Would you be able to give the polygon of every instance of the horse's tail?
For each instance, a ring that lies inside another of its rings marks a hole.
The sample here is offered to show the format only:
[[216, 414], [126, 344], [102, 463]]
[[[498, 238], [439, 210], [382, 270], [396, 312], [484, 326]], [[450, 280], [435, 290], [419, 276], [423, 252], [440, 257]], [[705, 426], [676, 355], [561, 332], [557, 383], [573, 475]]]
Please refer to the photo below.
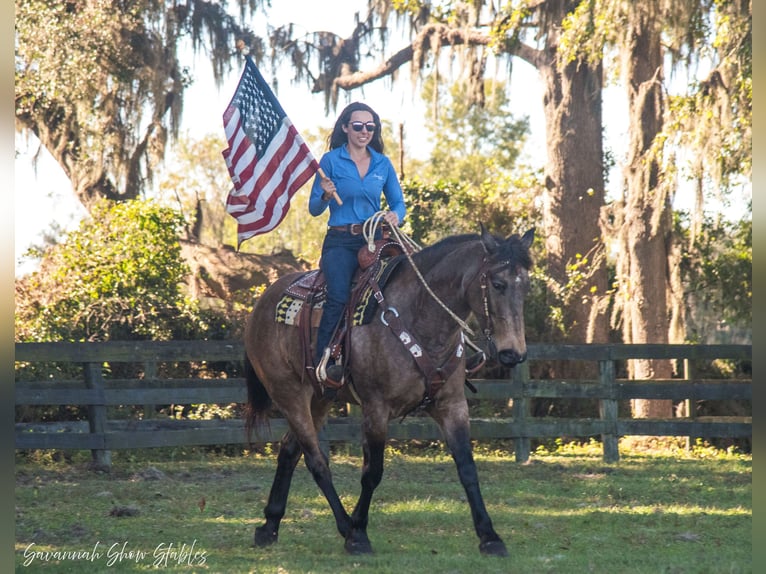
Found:
[[269, 426], [268, 412], [272, 404], [272, 400], [263, 384], [257, 375], [246, 353], [244, 359], [244, 371], [247, 387], [247, 402], [244, 415], [245, 419], [245, 428], [248, 442], [251, 442], [253, 430], [257, 431], [258, 429]]

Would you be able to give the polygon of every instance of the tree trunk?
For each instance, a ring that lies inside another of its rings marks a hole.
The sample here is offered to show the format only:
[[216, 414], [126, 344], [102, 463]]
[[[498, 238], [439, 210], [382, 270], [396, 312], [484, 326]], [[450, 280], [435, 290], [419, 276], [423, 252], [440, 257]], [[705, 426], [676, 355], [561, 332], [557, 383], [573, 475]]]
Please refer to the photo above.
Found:
[[[620, 269], [623, 298], [623, 337], [625, 343], [667, 343], [670, 325], [668, 298], [670, 291], [669, 263], [672, 215], [669, 196], [661, 181], [661, 149], [656, 140], [663, 127], [663, 112], [661, 23], [657, 17], [655, 2], [633, 4], [628, 43], [624, 57], [630, 114], [628, 159], [625, 174], [626, 195]], [[635, 360], [629, 366], [631, 378], [641, 379], [666, 379], [672, 377], [672, 364], [666, 360]], [[633, 417], [672, 417], [672, 400], [636, 400], [632, 402]]]
[[[607, 277], [604, 246], [600, 225], [600, 215], [604, 201], [602, 122], [602, 64], [593, 65], [580, 60], [569, 63], [562, 70], [556, 62], [557, 34], [552, 28], [548, 33], [543, 57], [538, 60], [537, 66], [545, 85], [544, 105], [547, 143], [546, 186], [543, 215], [545, 223], [548, 273], [560, 293], [564, 308], [563, 324], [567, 327], [564, 340], [574, 343], [604, 343], [608, 340], [607, 303]], [[550, 22], [559, 23], [576, 2], [553, 3], [561, 13], [548, 15]]]

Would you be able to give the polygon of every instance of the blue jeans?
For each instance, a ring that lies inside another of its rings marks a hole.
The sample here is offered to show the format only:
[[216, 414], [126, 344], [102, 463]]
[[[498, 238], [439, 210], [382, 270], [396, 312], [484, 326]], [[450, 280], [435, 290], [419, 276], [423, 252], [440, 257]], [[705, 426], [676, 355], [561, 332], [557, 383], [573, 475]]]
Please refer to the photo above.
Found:
[[319, 361], [325, 348], [329, 345], [331, 337], [342, 316], [346, 305], [350, 297], [351, 285], [354, 274], [359, 266], [357, 256], [358, 250], [366, 244], [363, 235], [353, 235], [349, 232], [329, 229], [323, 243], [320, 267], [325, 277], [327, 286], [327, 294], [320, 323], [318, 328], [315, 352], [315, 363]]

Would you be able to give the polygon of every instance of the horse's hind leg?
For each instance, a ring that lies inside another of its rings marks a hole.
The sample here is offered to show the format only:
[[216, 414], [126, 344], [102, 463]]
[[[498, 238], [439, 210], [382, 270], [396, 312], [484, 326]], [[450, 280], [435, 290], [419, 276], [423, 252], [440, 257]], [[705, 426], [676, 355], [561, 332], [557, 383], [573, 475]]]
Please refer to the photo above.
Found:
[[[328, 460], [319, 448], [317, 436], [331, 405], [327, 403], [320, 403], [315, 400], [310, 418], [301, 419], [314, 421], [313, 433], [309, 427], [298, 425], [303, 440], [299, 440], [297, 435], [291, 430], [284, 435], [280, 444], [277, 462], [277, 468], [267, 504], [264, 510], [266, 522], [255, 530], [255, 546], [267, 546], [277, 541], [279, 526], [284, 515], [293, 474], [301, 455], [305, 454], [306, 465], [319, 485], [329, 502], [338, 522], [338, 529], [345, 538], [349, 528], [349, 519], [331, 482]], [[316, 476], [321, 476], [322, 484]]]
[[453, 404], [451, 408], [441, 408], [442, 412], [433, 412], [432, 415], [442, 428], [447, 443], [457, 467], [458, 474], [465, 491], [469, 503], [476, 532], [480, 540], [480, 550], [483, 555], [507, 556], [508, 552], [504, 543], [495, 531], [483, 500], [479, 485], [478, 475], [471, 448], [467, 404]]
[[266, 520], [265, 524], [256, 528], [254, 540], [255, 546], [267, 546], [277, 541], [280, 523], [285, 513], [287, 500], [294, 470], [302, 454], [300, 446], [292, 432], [288, 431], [281, 440], [277, 462], [277, 468], [269, 496], [268, 502], [264, 510]]
[[307, 424], [303, 424], [305, 419], [300, 420], [290, 420], [290, 425], [300, 444], [304, 457], [305, 463], [312, 476], [327, 500], [334, 515], [339, 533], [346, 539], [351, 529], [351, 520], [342, 503], [333, 484], [328, 459], [320, 448], [317, 429]]

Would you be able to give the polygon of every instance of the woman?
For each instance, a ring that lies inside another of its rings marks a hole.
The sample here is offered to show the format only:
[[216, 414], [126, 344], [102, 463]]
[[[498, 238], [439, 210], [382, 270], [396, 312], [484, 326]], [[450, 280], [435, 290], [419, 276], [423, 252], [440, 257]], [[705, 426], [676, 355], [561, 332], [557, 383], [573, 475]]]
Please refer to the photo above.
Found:
[[338, 117], [329, 140], [329, 151], [320, 159], [320, 166], [325, 176], [317, 175], [313, 184], [309, 204], [310, 215], [319, 216], [329, 207], [330, 213], [327, 232], [323, 244], [320, 266], [327, 282], [327, 295], [317, 335], [314, 363], [319, 367], [324, 354], [328, 356], [327, 364], [316, 370], [319, 380], [341, 384], [343, 379], [343, 367], [330, 359], [327, 347], [349, 299], [352, 279], [358, 267], [357, 252], [365, 244], [361, 225], [381, 208], [381, 195], [386, 198], [389, 210], [385, 212], [384, 219], [391, 226], [398, 226], [405, 217], [405, 205], [401, 187], [390, 159], [384, 155], [380, 118], [374, 110], [364, 103], [356, 102], [347, 106]]

